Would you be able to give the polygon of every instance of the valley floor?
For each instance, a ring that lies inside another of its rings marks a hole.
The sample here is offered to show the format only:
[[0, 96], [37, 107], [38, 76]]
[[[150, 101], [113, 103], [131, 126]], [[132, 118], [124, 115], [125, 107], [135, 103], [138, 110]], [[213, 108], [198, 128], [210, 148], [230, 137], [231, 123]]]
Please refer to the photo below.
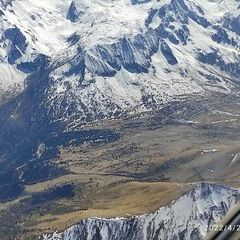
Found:
[[[190, 97], [166, 105], [162, 110], [122, 119], [98, 122], [90, 126], [80, 127], [76, 125], [75, 130], [107, 128], [119, 133], [121, 137], [118, 141], [107, 143], [88, 143], [60, 148], [60, 155], [52, 160], [59, 165], [69, 170], [66, 175], [50, 180], [25, 186], [25, 191], [19, 198], [11, 202], [0, 204], [0, 230], [8, 239], [8, 234], [20, 234], [24, 240], [45, 233], [63, 230], [82, 219], [93, 216], [109, 217], [137, 215], [154, 211], [163, 205], [167, 205], [200, 182], [215, 182], [235, 187], [240, 187], [240, 179], [239, 175], [240, 165], [240, 121], [239, 98], [232, 96], [215, 96], [211, 97]], [[14, 226], [11, 231], [8, 226]]]

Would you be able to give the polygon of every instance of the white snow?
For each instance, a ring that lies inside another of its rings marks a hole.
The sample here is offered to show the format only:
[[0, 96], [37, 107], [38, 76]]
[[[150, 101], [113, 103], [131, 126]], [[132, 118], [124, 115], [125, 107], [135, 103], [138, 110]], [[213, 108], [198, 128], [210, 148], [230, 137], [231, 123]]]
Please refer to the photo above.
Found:
[[240, 153], [236, 153], [238, 154], [235, 154], [234, 158], [232, 160], [229, 165], [230, 166], [234, 165], [234, 164], [240, 160]]
[[[62, 100], [68, 96], [67, 103], [75, 102], [77, 115], [85, 115], [81, 108], [82, 104], [86, 106], [91, 115], [103, 113], [105, 117], [120, 111], [133, 112], [146, 111], [152, 109], [151, 102], [163, 103], [183, 95], [203, 94], [207, 91], [215, 91], [228, 93], [234, 90], [236, 78], [210, 64], [202, 64], [197, 58], [197, 52], [209, 53], [214, 49], [218, 49], [218, 53], [226, 63], [238, 63], [239, 55], [236, 47], [222, 43], [216, 43], [210, 38], [215, 31], [211, 26], [205, 28], [189, 17], [187, 25], [190, 35], [186, 45], [173, 43], [168, 39], [164, 39], [178, 62], [176, 65], [170, 65], [160, 48], [154, 54], [150, 53], [150, 48], [162, 40], [147, 31], [157, 29], [164, 20], [156, 13], [149, 27], [144, 25], [150, 10], [159, 10], [162, 6], [171, 4], [170, 0], [159, 1], [153, 0], [147, 3], [132, 5], [130, 0], [75, 0], [75, 7], [82, 13], [78, 20], [72, 23], [67, 17], [72, 0], [43, 0], [39, 1], [29, 0], [15, 0], [7, 6], [6, 1], [0, 3], [0, 8], [4, 13], [0, 26], [0, 40], [5, 30], [16, 26], [26, 38], [28, 46], [26, 52], [17, 60], [16, 64], [10, 65], [7, 60], [11, 44], [9, 40], [0, 41], [0, 73], [0, 87], [1, 93], [14, 89], [24, 90], [24, 80], [28, 75], [18, 70], [16, 65], [22, 62], [31, 61], [39, 54], [43, 54], [49, 57], [54, 70], [50, 74], [51, 84], [46, 90], [48, 96], [44, 103], [50, 109], [61, 112], [61, 117], [56, 113], [57, 118], [64, 119], [70, 117], [67, 110], [60, 111]], [[206, 18], [212, 25], [221, 23], [221, 19], [227, 14], [231, 13], [234, 17], [239, 13], [238, 4], [235, 0], [210, 0], [184, 0], [189, 9]], [[77, 73], [65, 74], [84, 57], [86, 67], [83, 79]], [[148, 69], [148, 73], [131, 73], [123, 65], [135, 63]], [[116, 70], [109, 64], [114, 59], [120, 67], [114, 76], [102, 76], [102, 73]], [[179, 21], [172, 21], [171, 25], [175, 30], [164, 29], [176, 35], [175, 31], [181, 29], [183, 24]], [[149, 49], [142, 50], [134, 45], [134, 41], [140, 44], [145, 41]], [[66, 40], [74, 34], [80, 39], [72, 45]], [[202, 75], [210, 75], [217, 78], [219, 82], [212, 82]], [[125, 43], [121, 43], [122, 39], [126, 39], [129, 49], [128, 53], [124, 52]], [[234, 33], [229, 33], [229, 36], [234, 38], [239, 44], [239, 37]], [[106, 51], [108, 55], [99, 56], [98, 49]], [[178, 13], [172, 12], [166, 14], [186, 14], [180, 9]], [[79, 47], [82, 51], [83, 56], [79, 57]], [[150, 97], [143, 104], [143, 97]], [[200, 12], [199, 7], [203, 10], [204, 14]], [[136, 36], [142, 36], [137, 41]], [[121, 54], [123, 59], [118, 59]]]

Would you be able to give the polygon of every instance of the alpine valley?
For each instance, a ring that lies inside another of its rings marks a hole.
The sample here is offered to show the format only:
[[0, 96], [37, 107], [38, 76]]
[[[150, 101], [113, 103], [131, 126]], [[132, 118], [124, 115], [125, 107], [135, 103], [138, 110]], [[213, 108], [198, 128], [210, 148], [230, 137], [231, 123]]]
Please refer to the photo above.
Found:
[[0, 240], [32, 240], [36, 239], [53, 240], [133, 240], [182, 239], [197, 240], [205, 237], [210, 225], [218, 222], [240, 199], [240, 14], [240, 0], [234, 0], [23, 0], [0, 0]]

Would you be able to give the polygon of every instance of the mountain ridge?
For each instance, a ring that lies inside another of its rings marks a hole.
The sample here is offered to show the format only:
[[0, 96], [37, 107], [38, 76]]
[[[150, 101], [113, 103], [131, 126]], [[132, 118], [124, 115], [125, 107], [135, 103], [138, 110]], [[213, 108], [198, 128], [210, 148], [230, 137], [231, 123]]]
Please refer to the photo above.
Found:
[[99, 218], [91, 218], [84, 220], [61, 233], [55, 233], [52, 235], [44, 235], [43, 240], [75, 240], [79, 239], [83, 240], [88, 239], [101, 239], [118, 240], [122, 239], [129, 240], [140, 239], [138, 240], [153, 239], [191, 239], [201, 239], [205, 237], [211, 225], [219, 222], [226, 213], [239, 202], [240, 193], [238, 189], [233, 189], [211, 183], [203, 183], [196, 186], [192, 190], [175, 201], [174, 201], [168, 206], [162, 207], [154, 213], [139, 216], [135, 216], [130, 219], [122, 218], [109, 219]]
[[[126, 0], [117, 1], [104, 3], [100, 1], [84, 2], [73, 1], [66, 4], [66, 1], [55, 1], [48, 8], [56, 10], [56, 19], [53, 23], [54, 28], [58, 28], [55, 22], [58, 18], [63, 29], [57, 34], [51, 36], [56, 39], [48, 44], [49, 40], [41, 39], [33, 40], [38, 32], [32, 34], [32, 41], [19, 27], [7, 28], [8, 24], [5, 17], [4, 21], [5, 29], [2, 39], [3, 47], [6, 41], [9, 48], [0, 47], [7, 55], [3, 59], [3, 66], [14, 70], [16, 74], [15, 80], [10, 75], [11, 69], [6, 75], [15, 81], [18, 75], [21, 74], [22, 80], [16, 80], [23, 90], [23, 80], [27, 75], [35, 71], [46, 61], [49, 66], [43, 72], [48, 72], [48, 83], [44, 91], [46, 95], [44, 101], [38, 104], [44, 104], [51, 115], [58, 119], [65, 119], [75, 115], [80, 117], [81, 122], [92, 121], [98, 118], [111, 117], [117, 115], [121, 112], [138, 112], [150, 110], [181, 95], [196, 94], [205, 94], [209, 91], [232, 92], [238, 86], [239, 64], [239, 37], [236, 20], [239, 16], [239, 9], [235, 9], [231, 16], [221, 9], [222, 4], [232, 10], [238, 5], [237, 1], [225, 2], [204, 2], [216, 11], [222, 10], [218, 16], [211, 15], [200, 2], [194, 3], [189, 0], [155, 2], [157, 1], [140, 1], [141, 4], [132, 4]], [[5, 11], [9, 19], [17, 17], [11, 11], [19, 6], [13, 1]], [[74, 21], [68, 20], [68, 16], [71, 6], [75, 6], [74, 13], [82, 15]], [[40, 21], [50, 21], [53, 13], [47, 11]], [[124, 7], [130, 11], [127, 17], [121, 19]], [[47, 5], [43, 4], [34, 6], [42, 11]], [[36, 25], [37, 19], [33, 14], [31, 22]], [[102, 11], [109, 8], [111, 14], [107, 15]], [[62, 102], [66, 102], [72, 106], [70, 110]], [[4, 77], [1, 81], [3, 85], [7, 82]], [[190, 67], [186, 59], [192, 62]], [[43, 22], [43, 30], [47, 24]], [[83, 25], [83, 30], [77, 29]], [[13, 40], [9, 33], [15, 36]], [[120, 25], [116, 28], [117, 21]], [[60, 47], [65, 49], [59, 51]], [[45, 45], [50, 47], [40, 47]], [[22, 2], [26, 4], [27, 0]]]

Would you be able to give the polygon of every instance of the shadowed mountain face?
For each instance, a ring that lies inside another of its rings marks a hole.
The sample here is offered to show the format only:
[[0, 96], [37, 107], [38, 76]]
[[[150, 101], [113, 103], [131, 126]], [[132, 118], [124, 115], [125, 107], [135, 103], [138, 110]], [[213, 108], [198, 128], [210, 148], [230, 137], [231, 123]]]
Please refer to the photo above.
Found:
[[192, 240], [201, 239], [205, 236], [209, 226], [220, 221], [221, 218], [226, 215], [230, 208], [234, 207], [240, 200], [239, 190], [228, 188], [218, 185], [206, 183], [196, 186], [193, 190], [179, 198], [170, 205], [161, 208], [154, 213], [134, 217], [130, 219], [119, 218], [113, 219], [92, 218], [84, 220], [61, 233], [56, 233], [51, 236], [44, 236], [43, 240], [75, 240], [79, 239], [83, 240], [88, 239], [106, 239], [113, 240], [118, 239], [133, 240], [137, 239], [141, 240], [174, 239], [188, 239]]

